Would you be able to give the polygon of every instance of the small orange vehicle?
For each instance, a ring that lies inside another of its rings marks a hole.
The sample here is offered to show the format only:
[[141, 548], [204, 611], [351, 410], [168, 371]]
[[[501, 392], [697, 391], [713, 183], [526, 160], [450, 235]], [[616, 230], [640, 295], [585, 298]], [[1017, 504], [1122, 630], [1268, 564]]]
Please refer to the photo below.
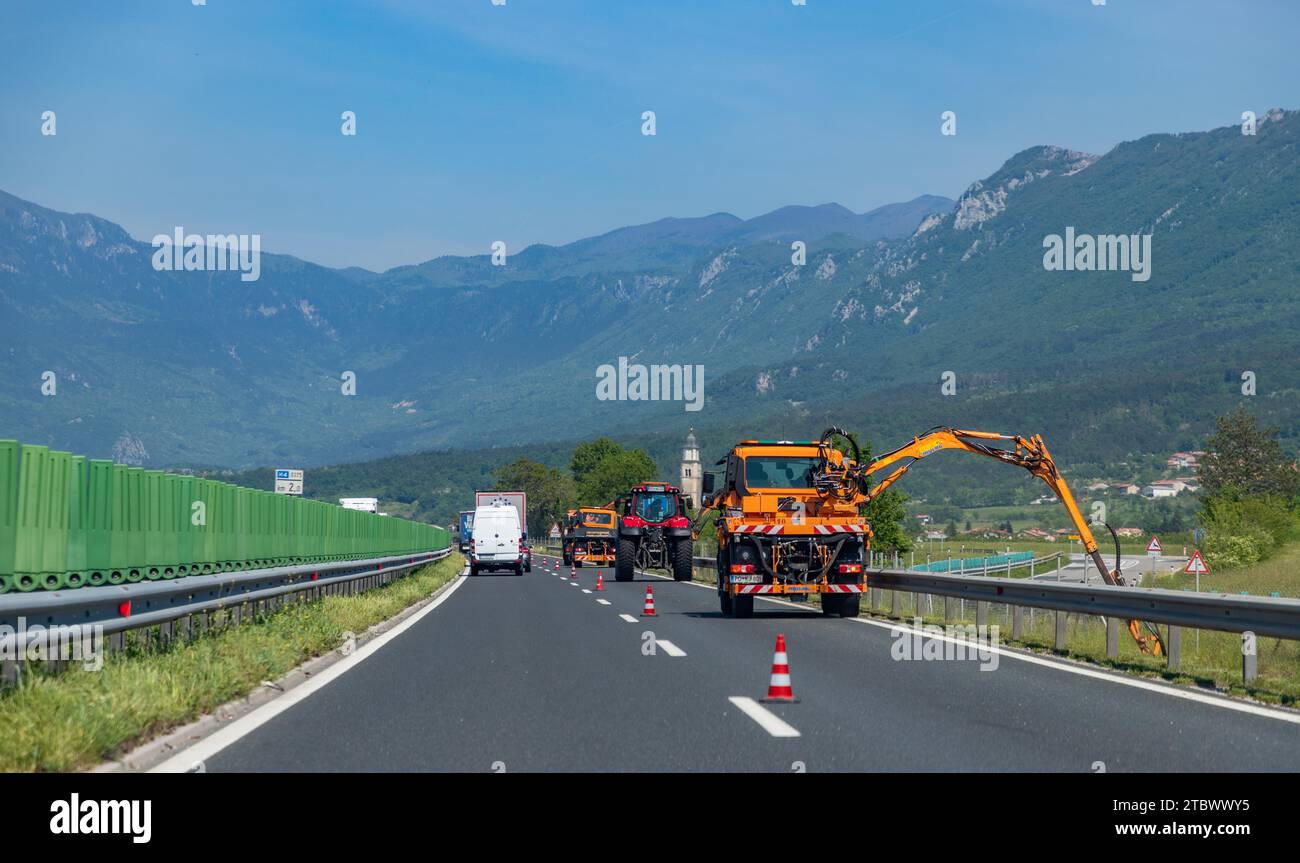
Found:
[[581, 507], [567, 513], [562, 542], [562, 558], [565, 564], [578, 567], [588, 564], [599, 567], [611, 566], [615, 563], [616, 545], [617, 515], [613, 509], [590, 507]]

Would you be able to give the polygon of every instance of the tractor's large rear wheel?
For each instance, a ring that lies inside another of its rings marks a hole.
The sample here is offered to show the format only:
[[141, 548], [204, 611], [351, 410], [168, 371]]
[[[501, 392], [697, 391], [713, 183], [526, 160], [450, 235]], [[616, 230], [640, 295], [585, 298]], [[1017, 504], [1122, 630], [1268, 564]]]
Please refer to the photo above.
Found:
[[693, 545], [691, 539], [680, 539], [673, 545], [672, 562], [673, 576], [676, 581], [691, 581], [693, 574]]
[[624, 582], [633, 581], [636, 549], [636, 544], [632, 539], [619, 538], [615, 558], [615, 581]]

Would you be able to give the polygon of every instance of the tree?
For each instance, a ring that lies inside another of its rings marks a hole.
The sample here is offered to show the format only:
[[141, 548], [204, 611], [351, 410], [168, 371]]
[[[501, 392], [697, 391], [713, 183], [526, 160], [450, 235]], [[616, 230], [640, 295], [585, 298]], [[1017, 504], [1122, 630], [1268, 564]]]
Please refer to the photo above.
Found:
[[498, 484], [503, 488], [526, 491], [528, 499], [528, 533], [534, 540], [545, 537], [552, 523], [560, 521], [575, 497], [573, 482], [558, 470], [527, 459], [521, 458], [496, 470]]
[[[858, 511], [872, 529], [872, 550], [882, 552], [906, 552], [912, 550], [912, 542], [904, 527], [907, 517], [905, 504], [908, 498], [897, 489], [889, 488]], [[859, 442], [851, 432], [848, 437], [858, 444], [862, 464], [869, 464], [872, 459], [870, 442]]]
[[873, 530], [872, 547], [874, 551], [893, 551], [906, 552], [911, 550], [912, 542], [903, 527], [907, 517], [905, 505], [907, 498], [900, 492], [891, 488], [860, 509], [860, 513]]
[[574, 482], [580, 486], [591, 471], [595, 469], [605, 457], [623, 452], [623, 447], [608, 437], [603, 436], [594, 440], [582, 443], [575, 448], [570, 463], [570, 469]]
[[1206, 441], [1208, 452], [1200, 464], [1198, 475], [1206, 497], [1271, 495], [1291, 500], [1300, 492], [1300, 474], [1289, 459], [1284, 456], [1277, 438], [1278, 428], [1262, 428], [1255, 417], [1243, 405], [1216, 420], [1216, 431]]
[[649, 455], [638, 449], [620, 450], [605, 455], [594, 467], [587, 471], [578, 487], [578, 498], [584, 505], [601, 506], [625, 494], [633, 484], [654, 480], [658, 473], [657, 465]]

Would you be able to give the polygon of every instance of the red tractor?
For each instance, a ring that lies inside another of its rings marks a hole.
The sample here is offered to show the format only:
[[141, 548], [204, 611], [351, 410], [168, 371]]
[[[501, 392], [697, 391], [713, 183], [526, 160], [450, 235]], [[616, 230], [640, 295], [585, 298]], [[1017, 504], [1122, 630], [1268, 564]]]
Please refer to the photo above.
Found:
[[617, 581], [632, 581], [635, 568], [669, 570], [676, 581], [689, 581], [692, 575], [693, 549], [690, 520], [686, 504], [679, 488], [663, 483], [643, 483], [633, 487], [628, 497], [617, 499], [615, 509], [620, 513], [615, 561], [615, 577]]

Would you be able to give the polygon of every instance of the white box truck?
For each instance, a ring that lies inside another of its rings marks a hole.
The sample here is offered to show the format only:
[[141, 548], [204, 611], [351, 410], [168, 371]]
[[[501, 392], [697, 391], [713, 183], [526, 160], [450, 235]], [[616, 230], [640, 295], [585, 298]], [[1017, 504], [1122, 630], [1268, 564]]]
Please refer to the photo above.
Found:
[[527, 539], [526, 492], [522, 491], [477, 491], [475, 503], [476, 508], [493, 505], [496, 501], [500, 500], [510, 504], [518, 511], [520, 524], [525, 540]]

